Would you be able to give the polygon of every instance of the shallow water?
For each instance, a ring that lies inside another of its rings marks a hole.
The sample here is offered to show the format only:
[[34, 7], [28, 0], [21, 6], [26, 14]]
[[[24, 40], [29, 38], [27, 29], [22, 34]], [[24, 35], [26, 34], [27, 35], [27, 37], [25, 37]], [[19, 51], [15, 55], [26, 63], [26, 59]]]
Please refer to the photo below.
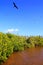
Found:
[[37, 47], [39, 48], [34, 48], [26, 49], [25, 51], [19, 52], [15, 52], [10, 56], [6, 62], [1, 65], [43, 65], [43, 48]]

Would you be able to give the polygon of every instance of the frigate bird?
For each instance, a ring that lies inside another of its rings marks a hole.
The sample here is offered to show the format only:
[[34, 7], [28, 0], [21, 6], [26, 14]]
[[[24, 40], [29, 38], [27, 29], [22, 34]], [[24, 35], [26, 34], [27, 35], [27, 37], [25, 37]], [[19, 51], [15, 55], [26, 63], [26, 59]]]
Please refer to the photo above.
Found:
[[15, 3], [14, 1], [13, 4], [16, 9], [18, 9], [18, 8]]

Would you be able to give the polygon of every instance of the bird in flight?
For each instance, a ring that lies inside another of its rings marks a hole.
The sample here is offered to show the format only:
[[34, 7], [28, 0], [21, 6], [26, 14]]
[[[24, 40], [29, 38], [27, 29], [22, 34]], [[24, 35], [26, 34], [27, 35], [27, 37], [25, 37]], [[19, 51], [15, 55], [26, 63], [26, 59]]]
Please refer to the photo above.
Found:
[[15, 3], [14, 1], [13, 4], [16, 9], [18, 9], [18, 8]]

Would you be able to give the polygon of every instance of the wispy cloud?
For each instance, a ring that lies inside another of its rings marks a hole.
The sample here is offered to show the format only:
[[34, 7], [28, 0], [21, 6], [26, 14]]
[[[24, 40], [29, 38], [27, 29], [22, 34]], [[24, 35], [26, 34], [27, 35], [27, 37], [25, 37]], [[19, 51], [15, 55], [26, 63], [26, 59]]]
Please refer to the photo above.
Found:
[[6, 32], [13, 33], [14, 32], [18, 32], [20, 30], [18, 29], [12, 29], [14, 28], [6, 30]]
[[20, 30], [18, 29], [14, 29], [15, 32], [18, 32]]

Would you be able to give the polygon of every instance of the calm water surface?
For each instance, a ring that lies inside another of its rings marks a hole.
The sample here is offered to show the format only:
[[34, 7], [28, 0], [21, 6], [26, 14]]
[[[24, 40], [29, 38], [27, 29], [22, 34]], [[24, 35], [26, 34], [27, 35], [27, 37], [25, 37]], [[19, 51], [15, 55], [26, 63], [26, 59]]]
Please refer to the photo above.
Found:
[[24, 50], [26, 51], [19, 52], [15, 52], [10, 56], [6, 62], [1, 65], [43, 65], [43, 48], [31, 48], [29, 49]]

